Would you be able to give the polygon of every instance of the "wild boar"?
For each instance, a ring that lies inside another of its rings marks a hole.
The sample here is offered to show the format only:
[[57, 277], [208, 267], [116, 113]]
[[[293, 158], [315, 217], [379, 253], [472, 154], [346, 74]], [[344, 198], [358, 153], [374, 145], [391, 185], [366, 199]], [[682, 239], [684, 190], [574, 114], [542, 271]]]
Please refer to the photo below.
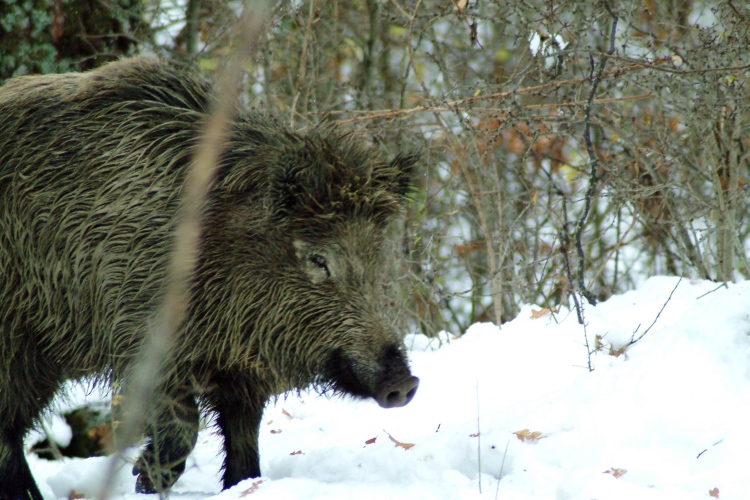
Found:
[[[176, 333], [161, 379], [143, 453], [134, 468], [137, 492], [164, 492], [177, 480], [195, 443], [201, 409], [215, 412], [226, 454], [223, 471], [223, 488], [259, 474], [258, 428], [266, 401], [282, 393], [309, 386], [376, 400], [385, 409], [408, 404], [420, 382], [411, 374], [401, 338], [384, 309], [383, 284], [387, 227], [401, 212], [414, 182], [418, 154], [401, 154], [389, 161], [357, 134], [327, 124], [296, 132], [264, 114], [237, 109], [204, 209], [204, 222], [186, 317]], [[147, 340], [163, 296], [183, 186], [213, 101], [210, 86], [189, 71], [155, 59], [134, 57], [89, 72], [15, 78], [0, 89], [0, 478], [4, 487], [0, 499], [42, 499], [23, 454], [23, 438], [66, 379], [93, 377], [104, 384], [116, 381], [125, 385]]]

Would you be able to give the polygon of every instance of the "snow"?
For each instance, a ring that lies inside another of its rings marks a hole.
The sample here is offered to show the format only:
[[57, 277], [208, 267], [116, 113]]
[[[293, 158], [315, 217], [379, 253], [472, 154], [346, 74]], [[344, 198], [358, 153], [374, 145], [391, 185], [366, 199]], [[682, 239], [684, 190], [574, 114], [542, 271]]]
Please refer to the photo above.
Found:
[[72, 438], [72, 431], [62, 416], [57, 413], [53, 413], [46, 416], [42, 423], [43, 427], [35, 429], [27, 436], [27, 441], [34, 442], [38, 442], [43, 440], [49, 435], [56, 445], [63, 448], [67, 447], [70, 443]]
[[[528, 35], [529, 48], [533, 56], [541, 55], [544, 56], [553, 56], [565, 49], [567, 43], [560, 34], [546, 35], [544, 41], [537, 30]], [[545, 68], [551, 68], [555, 63], [555, 57], [545, 57]]]
[[[746, 499], [750, 493], [750, 476], [746, 472], [750, 427], [750, 282], [727, 285], [669, 277], [653, 277], [636, 289], [595, 306], [585, 306], [585, 334], [592, 350], [599, 335], [601, 348], [590, 356], [594, 370], [589, 373], [583, 326], [579, 325], [574, 311], [563, 309], [551, 316], [535, 306], [525, 306], [518, 317], [499, 328], [491, 324], [475, 324], [461, 336], [446, 335], [431, 340], [419, 335], [408, 335], [413, 371], [422, 381], [414, 401], [404, 408], [384, 410], [371, 401], [320, 397], [311, 391], [281, 399], [264, 413], [260, 443], [263, 478], [249, 479], [222, 493], [220, 488], [221, 442], [211, 426], [203, 430], [183, 476], [174, 487], [171, 499], [253, 499], [612, 499], [706, 499], [715, 487], [721, 499]], [[29, 454], [29, 462], [46, 499], [67, 498], [71, 491], [94, 498], [107, 464], [105, 457], [50, 462]], [[118, 473], [113, 499], [155, 499], [134, 493], [134, 480], [128, 465]], [[609, 355], [646, 331], [645, 336], [619, 356]], [[541, 433], [538, 439], [521, 441], [515, 433], [525, 430]]]

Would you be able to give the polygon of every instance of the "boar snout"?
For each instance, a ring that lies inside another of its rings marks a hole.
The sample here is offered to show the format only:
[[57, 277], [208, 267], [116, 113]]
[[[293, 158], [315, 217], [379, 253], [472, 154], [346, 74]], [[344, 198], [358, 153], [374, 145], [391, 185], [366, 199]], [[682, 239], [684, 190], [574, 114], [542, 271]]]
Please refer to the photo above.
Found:
[[393, 408], [405, 406], [412, 400], [417, 391], [419, 384], [419, 379], [413, 375], [399, 381], [399, 382], [387, 387], [380, 391], [376, 398], [379, 405], [383, 408]]

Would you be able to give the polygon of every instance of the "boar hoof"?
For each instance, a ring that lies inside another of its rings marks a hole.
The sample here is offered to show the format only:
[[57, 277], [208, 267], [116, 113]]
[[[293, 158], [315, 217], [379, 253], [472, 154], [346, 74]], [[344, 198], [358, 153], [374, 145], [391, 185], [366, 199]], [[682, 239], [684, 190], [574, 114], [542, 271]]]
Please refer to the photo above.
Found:
[[393, 408], [405, 406], [412, 400], [417, 390], [419, 383], [419, 379], [414, 376], [410, 376], [402, 380], [381, 390], [376, 399], [380, 406], [384, 408]]
[[[146, 471], [147, 466], [138, 463], [133, 467], [132, 474], [138, 476], [136, 481], [135, 492], [140, 493], [153, 494], [167, 491], [176, 481], [184, 470], [184, 461], [183, 463], [171, 469], [166, 470], [160, 473], [156, 472], [149, 474]], [[154, 474], [157, 478], [151, 478]]]
[[151, 482], [145, 474], [141, 473], [134, 468], [133, 473], [138, 475], [136, 482], [135, 489], [135, 493], [142, 493], [147, 494], [158, 493]]

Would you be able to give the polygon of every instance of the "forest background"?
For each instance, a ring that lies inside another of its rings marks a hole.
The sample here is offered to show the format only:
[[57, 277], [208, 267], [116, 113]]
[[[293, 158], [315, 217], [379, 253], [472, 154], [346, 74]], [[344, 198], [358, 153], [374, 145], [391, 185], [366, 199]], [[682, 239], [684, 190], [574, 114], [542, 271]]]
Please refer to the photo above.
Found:
[[[328, 120], [361, 130], [391, 155], [403, 149], [424, 151], [423, 173], [393, 253], [393, 282], [398, 292], [398, 309], [409, 330], [433, 335], [444, 329], [458, 334], [477, 321], [501, 323], [515, 317], [523, 304], [576, 307], [582, 322], [581, 303], [594, 303], [631, 289], [651, 275], [665, 274], [727, 282], [750, 278], [747, 251], [750, 227], [747, 179], [750, 174], [750, 6], [741, 1], [641, 0], [605, 1], [321, 0], [276, 2], [257, 52], [244, 67], [241, 97], [247, 105], [271, 113], [300, 129]], [[17, 75], [86, 70], [124, 56], [149, 54], [191, 65], [211, 79], [221, 73], [226, 54], [234, 48], [242, 2], [221, 0], [0, 0], [0, 83]]]

